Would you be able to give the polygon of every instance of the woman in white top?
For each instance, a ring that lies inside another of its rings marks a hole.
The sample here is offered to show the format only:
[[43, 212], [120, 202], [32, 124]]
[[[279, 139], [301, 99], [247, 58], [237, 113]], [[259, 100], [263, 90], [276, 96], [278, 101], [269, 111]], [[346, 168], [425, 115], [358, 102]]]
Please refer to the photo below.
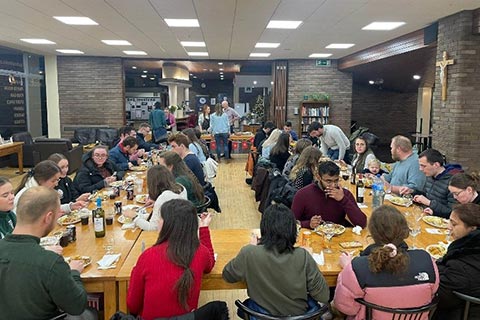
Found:
[[157, 165], [150, 168], [147, 173], [147, 186], [150, 199], [155, 200], [155, 202], [150, 220], [149, 222], [147, 219], [149, 214], [138, 214], [133, 210], [126, 210], [123, 214], [127, 217], [133, 218], [136, 226], [146, 231], [157, 231], [161, 215], [160, 211], [163, 204], [168, 201], [174, 199], [183, 199], [187, 200], [187, 191], [183, 186], [175, 182], [175, 179], [172, 173], [164, 165]]
[[268, 159], [269, 159], [270, 153], [272, 148], [274, 147], [278, 140], [282, 132], [282, 130], [278, 129], [274, 129], [270, 134], [268, 138], [266, 139], [262, 145], [262, 157]]

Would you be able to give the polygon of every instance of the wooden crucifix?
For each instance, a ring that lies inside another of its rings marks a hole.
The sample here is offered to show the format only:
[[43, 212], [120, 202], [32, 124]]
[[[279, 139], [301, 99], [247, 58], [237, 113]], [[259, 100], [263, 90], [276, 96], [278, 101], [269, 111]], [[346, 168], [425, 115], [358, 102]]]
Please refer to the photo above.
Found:
[[436, 66], [441, 68], [440, 69], [440, 81], [442, 86], [441, 99], [443, 101], [447, 100], [446, 99], [447, 85], [447, 66], [449, 65], [453, 65], [455, 60], [451, 59], [447, 59], [447, 53], [445, 50], [443, 53], [442, 60], [436, 62]]

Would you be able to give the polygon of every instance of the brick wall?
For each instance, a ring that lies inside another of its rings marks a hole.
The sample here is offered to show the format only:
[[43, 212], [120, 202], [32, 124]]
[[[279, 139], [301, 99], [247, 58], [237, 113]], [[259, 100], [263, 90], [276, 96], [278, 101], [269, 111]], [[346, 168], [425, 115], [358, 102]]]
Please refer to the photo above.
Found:
[[[60, 114], [60, 121], [62, 130], [64, 125], [104, 125], [117, 128], [124, 124], [125, 114], [124, 85], [122, 60], [118, 58], [90, 57], [69, 57], [59, 56], [57, 59]], [[73, 131], [62, 132], [62, 137], [73, 137]]]
[[292, 121], [293, 127], [298, 128], [299, 120], [299, 116], [294, 114], [294, 108], [299, 107], [301, 101], [302, 101], [305, 94], [326, 93], [330, 96], [330, 124], [334, 124], [340, 127], [348, 135], [350, 131], [351, 112], [352, 102], [352, 78], [351, 74], [342, 72], [337, 70], [337, 61], [332, 59], [330, 67], [315, 67], [315, 60], [288, 60], [288, 72], [287, 119]]
[[480, 149], [478, 145], [480, 138], [480, 132], [478, 128], [480, 121], [480, 35], [472, 35], [472, 11], [464, 11], [457, 14], [441, 19], [439, 23], [436, 60], [441, 61], [443, 50], [447, 52], [449, 58], [454, 60], [454, 65], [447, 66], [447, 101], [441, 101], [440, 68], [436, 67], [435, 86], [433, 94], [433, 147], [446, 154], [448, 161], [460, 163], [468, 169], [480, 169], [478, 162], [480, 155]]

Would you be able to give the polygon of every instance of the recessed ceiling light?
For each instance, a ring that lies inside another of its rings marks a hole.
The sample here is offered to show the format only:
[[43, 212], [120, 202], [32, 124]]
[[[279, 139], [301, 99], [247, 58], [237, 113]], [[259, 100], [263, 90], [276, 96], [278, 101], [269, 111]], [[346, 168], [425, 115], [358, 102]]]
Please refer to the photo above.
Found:
[[256, 85], [257, 83], [257, 81], [253, 81], [253, 84]]
[[132, 69], [137, 69], [137, 67], [136, 66], [132, 66]]
[[197, 19], [164, 19], [165, 23], [170, 27], [199, 27], [199, 23]]
[[271, 20], [268, 24], [266, 28], [283, 29], [297, 29], [300, 25], [302, 22], [303, 21], [299, 21], [279, 20]]
[[149, 55], [144, 51], [123, 51], [125, 54], [130, 55]]
[[218, 65], [223, 65], [223, 62], [218, 62]]
[[146, 74], [142, 74], [141, 76], [142, 78], [146, 78], [148, 76]]
[[219, 71], [223, 71], [224, 69], [223, 68], [219, 68]]
[[219, 74], [225, 74], [223, 72], [219, 72]]
[[421, 76], [419, 75], [413, 75], [413, 79], [417, 80], [421, 79]]
[[39, 74], [43, 74], [43, 71], [41, 70], [38, 71]]
[[213, 72], [213, 69], [209, 69], [210, 72]]
[[272, 81], [269, 83], [272, 85], [274, 85], [274, 82]]
[[150, 77], [150, 80], [155, 80], [155, 77]]
[[197, 77], [198, 76], [194, 76], [192, 77], [196, 79]]
[[375, 83], [373, 80], [369, 80], [369, 84], [372, 85]]
[[325, 53], [313, 53], [308, 56], [311, 58], [324, 58], [329, 57], [333, 54]]
[[260, 43], [256, 43], [255, 48], [275, 48], [279, 47], [280, 43], [272, 43], [262, 42], [258, 42]]
[[148, 73], [148, 70], [143, 70], [143, 73]]
[[190, 56], [208, 56], [208, 52], [188, 52], [186, 53]]
[[68, 54], [83, 54], [85, 53], [79, 50], [69, 49], [57, 49], [56, 51], [61, 53]]
[[180, 41], [181, 45], [185, 47], [206, 47], [206, 46], [205, 42], [189, 41]]
[[55, 19], [63, 23], [70, 25], [98, 25], [98, 23], [91, 19], [87, 17], [75, 16], [69, 16], [71, 17], [65, 16], [54, 16]]
[[250, 55], [248, 56], [253, 57], [268, 57], [272, 54], [268, 53], [250, 53]]
[[22, 41], [33, 44], [56, 44], [56, 43], [46, 39], [19, 39]]
[[373, 22], [362, 28], [362, 30], [393, 30], [405, 24], [405, 22]]
[[330, 49], [345, 49], [350, 48], [354, 46], [354, 44], [344, 43], [332, 43], [325, 48]]
[[104, 43], [108, 45], [117, 46], [129, 46], [133, 45], [128, 41], [124, 40], [100, 40]]

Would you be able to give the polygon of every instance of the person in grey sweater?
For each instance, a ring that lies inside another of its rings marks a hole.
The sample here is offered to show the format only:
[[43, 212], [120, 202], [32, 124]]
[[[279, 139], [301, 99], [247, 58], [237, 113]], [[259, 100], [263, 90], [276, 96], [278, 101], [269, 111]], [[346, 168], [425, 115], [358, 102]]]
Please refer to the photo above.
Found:
[[344, 133], [338, 126], [332, 125], [322, 125], [318, 122], [312, 122], [309, 127], [310, 136], [319, 138], [320, 142], [319, 146], [322, 154], [326, 155], [333, 160], [344, 160], [349, 163], [348, 151], [350, 147], [350, 142], [348, 138]]
[[245, 302], [249, 307], [257, 311], [277, 316], [284, 315], [299, 315], [319, 309], [316, 302], [327, 303], [329, 298], [329, 288], [315, 261], [307, 250], [300, 247], [294, 247], [296, 240], [297, 232], [295, 219], [291, 211], [285, 206], [281, 204], [273, 204], [265, 210], [260, 224], [261, 238], [257, 240], [255, 236], [253, 243], [242, 248], [239, 254], [225, 266], [222, 274], [225, 281], [232, 283], [245, 280], [250, 299]]

